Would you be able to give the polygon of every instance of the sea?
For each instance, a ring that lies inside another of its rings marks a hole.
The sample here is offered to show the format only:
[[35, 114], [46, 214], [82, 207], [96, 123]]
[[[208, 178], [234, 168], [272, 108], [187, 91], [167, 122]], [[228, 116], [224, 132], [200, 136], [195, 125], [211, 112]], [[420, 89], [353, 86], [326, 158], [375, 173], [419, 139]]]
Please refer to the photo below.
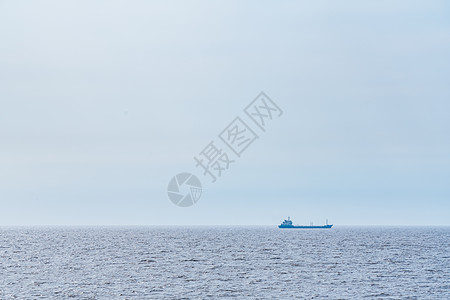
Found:
[[336, 226], [331, 229], [282, 229], [267, 226], [237, 227], [6, 227], [0, 227], [0, 299], [450, 299], [450, 227], [342, 227]]

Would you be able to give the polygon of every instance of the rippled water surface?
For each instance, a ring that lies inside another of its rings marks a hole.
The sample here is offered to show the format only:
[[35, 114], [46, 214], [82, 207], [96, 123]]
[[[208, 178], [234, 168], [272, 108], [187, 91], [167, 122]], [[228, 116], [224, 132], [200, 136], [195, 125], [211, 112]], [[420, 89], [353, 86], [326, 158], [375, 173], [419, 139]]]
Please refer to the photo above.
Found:
[[265, 227], [222, 227], [160, 228], [156, 227], [98, 228], [0, 228], [0, 299], [70, 298], [85, 299], [180, 299], [203, 298], [282, 299], [350, 299], [450, 299], [450, 228], [441, 227], [425, 228], [360, 228], [352, 227], [312, 230], [281, 229]]

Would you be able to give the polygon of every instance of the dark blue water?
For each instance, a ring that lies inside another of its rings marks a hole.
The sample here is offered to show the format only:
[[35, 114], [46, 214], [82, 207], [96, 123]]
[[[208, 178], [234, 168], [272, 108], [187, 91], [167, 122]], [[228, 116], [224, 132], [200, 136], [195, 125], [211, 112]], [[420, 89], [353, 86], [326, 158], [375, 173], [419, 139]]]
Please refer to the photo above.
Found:
[[163, 228], [153, 227], [95, 228], [0, 228], [0, 299], [24, 299], [47, 298], [62, 299], [189, 299], [193, 298], [288, 299], [450, 299], [450, 228], [380, 228], [338, 227], [326, 230], [284, 230], [266, 227], [219, 227]]

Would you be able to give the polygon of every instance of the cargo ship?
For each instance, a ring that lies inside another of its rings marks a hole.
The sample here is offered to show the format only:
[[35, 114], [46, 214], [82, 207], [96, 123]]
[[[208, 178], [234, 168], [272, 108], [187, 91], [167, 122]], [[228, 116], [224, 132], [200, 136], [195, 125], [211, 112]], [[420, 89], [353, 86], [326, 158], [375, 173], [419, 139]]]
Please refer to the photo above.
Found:
[[326, 221], [326, 225], [316, 226], [312, 225], [308, 226], [304, 225], [293, 225], [292, 223], [292, 219], [291, 221], [289, 216], [288, 219], [283, 221], [278, 227], [281, 228], [289, 228], [308, 229], [328, 229], [332, 227], [333, 226], [332, 224], [328, 224], [328, 220]]

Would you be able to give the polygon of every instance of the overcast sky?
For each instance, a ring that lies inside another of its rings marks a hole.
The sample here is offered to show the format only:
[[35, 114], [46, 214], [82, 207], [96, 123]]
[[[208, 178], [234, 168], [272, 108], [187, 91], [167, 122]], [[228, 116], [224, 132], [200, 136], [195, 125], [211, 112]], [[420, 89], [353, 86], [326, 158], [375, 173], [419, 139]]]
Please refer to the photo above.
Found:
[[[289, 215], [298, 223], [323, 223], [327, 217], [335, 225], [450, 225], [450, 1], [33, 1], [2, 0], [0, 6], [0, 225], [191, 224], [276, 224]], [[244, 116], [243, 109], [263, 90], [284, 111], [250, 147], [214, 184], [195, 165], [193, 158], [237, 116]], [[190, 172], [198, 176], [204, 188], [202, 197], [193, 207], [178, 208], [167, 198], [167, 184], [179, 172]]]

